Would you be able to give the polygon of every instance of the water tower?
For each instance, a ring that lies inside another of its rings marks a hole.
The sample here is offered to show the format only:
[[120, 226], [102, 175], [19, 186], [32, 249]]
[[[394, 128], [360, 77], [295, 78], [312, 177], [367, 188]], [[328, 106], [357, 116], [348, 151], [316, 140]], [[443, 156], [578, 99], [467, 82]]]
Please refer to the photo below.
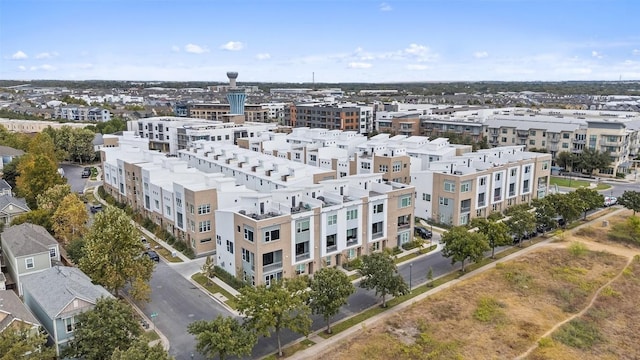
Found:
[[246, 96], [244, 89], [236, 87], [236, 80], [238, 76], [238, 72], [227, 72], [227, 76], [229, 79], [229, 87], [227, 95], [227, 99], [230, 105], [230, 115], [240, 115], [244, 114], [244, 107]]

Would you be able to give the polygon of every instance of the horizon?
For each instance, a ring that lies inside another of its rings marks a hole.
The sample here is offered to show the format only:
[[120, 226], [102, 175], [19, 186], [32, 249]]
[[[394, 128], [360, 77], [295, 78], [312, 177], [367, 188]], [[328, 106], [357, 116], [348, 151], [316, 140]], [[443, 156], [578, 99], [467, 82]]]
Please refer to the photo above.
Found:
[[43, 0], [5, 0], [0, 3], [0, 79], [21, 81], [55, 80], [66, 81], [214, 82], [226, 83], [226, 71], [239, 71], [238, 83], [329, 84], [370, 84], [498, 82], [637, 81], [640, 77], [640, 39], [635, 24], [640, 2], [629, 0], [464, 0], [384, 1], [362, 0], [343, 1], [327, 0], [241, 0], [232, 2], [195, 0], [149, 0], [129, 3], [123, 0], [67, 0], [55, 2]]

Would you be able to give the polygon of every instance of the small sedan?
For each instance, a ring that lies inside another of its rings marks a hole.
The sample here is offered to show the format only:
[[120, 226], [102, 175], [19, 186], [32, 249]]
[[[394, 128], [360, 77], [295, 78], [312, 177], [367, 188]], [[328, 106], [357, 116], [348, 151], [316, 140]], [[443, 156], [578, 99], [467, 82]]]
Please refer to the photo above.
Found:
[[415, 228], [414, 226], [414, 233], [416, 236], [420, 236], [423, 239], [431, 239], [433, 234], [432, 233], [431, 231], [422, 227], [420, 227], [416, 226]]
[[160, 257], [159, 256], [155, 251], [151, 250], [147, 251], [145, 251], [144, 254], [149, 257], [152, 261], [158, 262], [160, 261]]

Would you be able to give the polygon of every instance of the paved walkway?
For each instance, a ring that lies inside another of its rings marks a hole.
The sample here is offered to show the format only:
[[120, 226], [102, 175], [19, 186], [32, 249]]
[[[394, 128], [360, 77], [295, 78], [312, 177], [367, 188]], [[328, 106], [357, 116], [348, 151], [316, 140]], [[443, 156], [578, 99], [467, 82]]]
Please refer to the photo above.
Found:
[[[400, 312], [415, 303], [421, 301], [434, 294], [449, 288], [479, 274], [494, 268], [499, 263], [506, 262], [546, 246], [557, 240], [557, 237], [551, 237], [530, 246], [496, 261], [481, 267], [466, 274], [454, 280], [448, 282], [417, 296], [375, 316], [355, 325], [348, 329], [327, 339], [317, 336], [324, 328], [309, 335], [309, 339], [315, 342], [316, 344], [289, 357], [290, 360], [297, 359], [322, 358], [323, 354], [330, 351], [342, 341], [360, 332], [364, 328], [369, 328], [383, 319]], [[586, 226], [591, 226], [593, 222], [600, 222], [626, 209], [619, 209], [601, 217], [596, 218], [573, 229], [566, 231], [574, 232]]]

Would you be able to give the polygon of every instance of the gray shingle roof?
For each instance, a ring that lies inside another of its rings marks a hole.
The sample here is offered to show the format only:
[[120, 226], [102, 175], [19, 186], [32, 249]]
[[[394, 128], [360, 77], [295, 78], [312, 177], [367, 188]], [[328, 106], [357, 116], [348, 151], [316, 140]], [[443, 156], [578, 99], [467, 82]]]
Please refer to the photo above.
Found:
[[56, 266], [40, 272], [27, 275], [21, 278], [23, 289], [25, 293], [27, 292], [39, 303], [42, 308], [51, 319], [55, 319], [62, 310], [75, 299], [80, 299], [95, 304], [98, 299], [102, 297], [113, 297], [110, 293], [101, 286], [92, 284], [91, 279], [79, 269], [74, 267]]
[[36, 325], [40, 325], [40, 323], [18, 297], [13, 290], [0, 290], [0, 313], [4, 313], [8, 314], [4, 320], [0, 321], [0, 332], [4, 330], [14, 319]]
[[38, 225], [28, 223], [24, 223], [19, 225], [11, 226], [5, 229], [1, 235], [2, 243], [11, 250], [12, 254], [16, 257], [25, 256], [49, 251], [49, 246], [57, 244], [57, 241], [48, 233], [46, 229]]
[[0, 179], [0, 190], [11, 190], [12, 188], [4, 179]]
[[10, 195], [6, 194], [4, 195], [0, 195], [0, 210], [4, 209], [7, 206], [11, 204], [22, 208], [26, 211], [30, 211], [29, 207], [27, 205], [25, 200], [24, 199], [16, 198]]
[[20, 156], [24, 154], [24, 151], [7, 146], [0, 146], [0, 156]]

